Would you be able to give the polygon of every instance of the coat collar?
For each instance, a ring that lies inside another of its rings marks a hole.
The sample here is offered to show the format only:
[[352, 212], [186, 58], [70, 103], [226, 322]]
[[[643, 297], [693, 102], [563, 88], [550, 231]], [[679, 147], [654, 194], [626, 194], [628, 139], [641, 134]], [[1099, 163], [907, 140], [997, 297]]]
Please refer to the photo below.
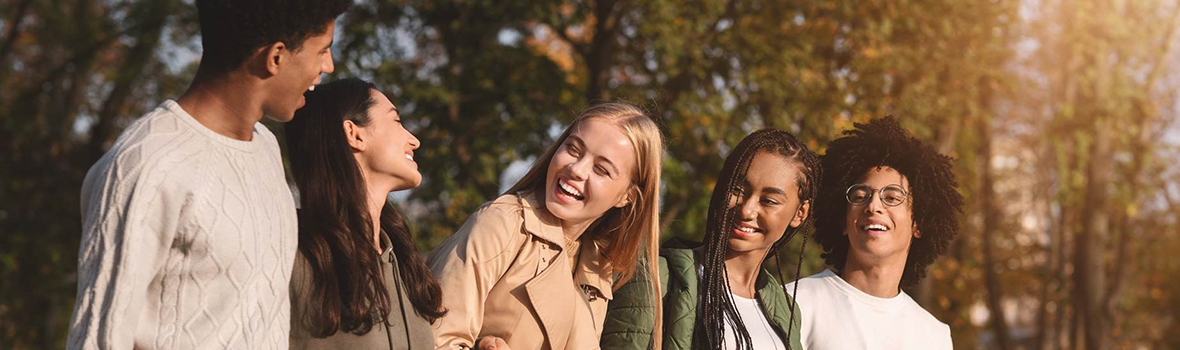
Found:
[[598, 242], [589, 241], [583, 244], [583, 248], [580, 253], [579, 262], [575, 272], [574, 279], [576, 285], [583, 286], [583, 285], [592, 287], [596, 289], [608, 300], [613, 300], [612, 286], [614, 277], [612, 265], [608, 259], [603, 253]]
[[[612, 299], [613, 267], [604, 254], [600, 243], [592, 241], [584, 241], [579, 259], [579, 263], [574, 272], [574, 281], [577, 286], [589, 286], [596, 289], [608, 300]], [[542, 201], [531, 193], [517, 193], [519, 203], [523, 209], [524, 229], [533, 235], [558, 247], [563, 255], [566, 248], [564, 234], [560, 224], [560, 220], [545, 209]]]
[[564, 234], [561, 227], [560, 219], [554, 216], [545, 209], [542, 201], [538, 199], [531, 193], [519, 193], [517, 196], [519, 203], [523, 210], [524, 229], [533, 235], [557, 246], [564, 248]]

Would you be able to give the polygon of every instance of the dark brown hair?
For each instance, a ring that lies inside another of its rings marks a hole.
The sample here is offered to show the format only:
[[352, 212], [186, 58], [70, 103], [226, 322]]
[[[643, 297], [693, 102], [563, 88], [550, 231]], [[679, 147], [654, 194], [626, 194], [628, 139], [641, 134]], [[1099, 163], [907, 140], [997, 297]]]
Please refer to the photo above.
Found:
[[958, 219], [963, 200], [958, 191], [951, 158], [937, 152], [933, 147], [910, 135], [891, 116], [853, 125], [855, 129], [844, 131], [844, 136], [830, 142], [822, 161], [826, 172], [815, 207], [817, 212], [816, 241], [824, 248], [824, 261], [838, 273], [843, 271], [849, 249], [849, 239], [843, 234], [848, 205], [844, 192], [859, 180], [872, 168], [886, 166], [894, 169], [909, 181], [913, 220], [921, 237], [912, 240], [899, 288], [906, 288], [915, 285], [924, 277], [926, 267], [946, 251], [959, 230]]
[[200, 63], [200, 69], [214, 76], [236, 69], [244, 63], [256, 49], [282, 41], [291, 51], [299, 51], [307, 38], [324, 33], [331, 21], [344, 12], [353, 4], [351, 0], [196, 0], [203, 52]]
[[[692, 349], [720, 349], [724, 347], [724, 326], [728, 320], [739, 337], [736, 342], [738, 349], [753, 349], [752, 340], [733, 303], [724, 260], [729, 249], [728, 241], [730, 229], [738, 219], [737, 208], [730, 209], [728, 204], [732, 196], [744, 197], [746, 176], [753, 159], [759, 152], [767, 152], [785, 157], [794, 164], [797, 175], [798, 196], [800, 205], [814, 201], [822, 173], [817, 156], [790, 133], [777, 129], [770, 128], [757, 131], [743, 138], [726, 159], [711, 198], [708, 213], [701, 262], [703, 272], [700, 279], [696, 322], [692, 342]], [[804, 232], [811, 215], [809, 211], [809, 217], [804, 219], [804, 223], [796, 227], [788, 227], [782, 237], [772, 245], [766, 259], [778, 256], [777, 252], [799, 232]], [[778, 325], [769, 320], [786, 344], [790, 347], [789, 336], [792, 329]], [[793, 303], [788, 303], [792, 309], [788, 327], [793, 326], [795, 317]], [[783, 278], [781, 257], [778, 265], [779, 279]], [[785, 287], [779, 283], [786, 296]]]
[[[311, 303], [307, 307], [312, 318], [309, 323], [313, 336], [325, 337], [341, 331], [363, 335], [370, 331], [375, 322], [384, 321], [392, 309], [387, 288], [382, 279], [378, 254], [372, 246], [372, 223], [366, 202], [365, 182], [344, 133], [343, 122], [349, 120], [362, 127], [370, 123], [368, 109], [375, 103], [372, 99], [373, 84], [357, 79], [344, 79], [322, 85], [305, 94], [306, 104], [285, 127], [291, 167], [300, 194], [299, 229], [299, 251], [307, 260], [312, 271]], [[431, 322], [445, 314], [441, 304], [441, 288], [416, 250], [404, 218], [394, 206], [387, 202], [381, 210], [380, 227], [391, 239], [393, 252], [398, 262], [399, 275], [417, 314]]]

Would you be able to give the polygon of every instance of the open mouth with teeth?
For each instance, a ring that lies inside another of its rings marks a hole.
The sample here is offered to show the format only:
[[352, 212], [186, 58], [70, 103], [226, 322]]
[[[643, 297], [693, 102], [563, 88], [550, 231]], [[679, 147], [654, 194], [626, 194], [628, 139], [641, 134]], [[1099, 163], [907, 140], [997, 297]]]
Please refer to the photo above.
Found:
[[881, 224], [869, 224], [861, 226], [861, 229], [867, 232], [883, 232], [888, 230], [889, 229], [885, 226]]
[[405, 156], [405, 158], [411, 161], [414, 161], [413, 155], [410, 153], [406, 153]]
[[576, 188], [563, 179], [558, 181], [557, 188], [558, 193], [567, 197], [580, 201], [585, 199], [584, 194]]
[[750, 237], [756, 234], [763, 232], [762, 230], [755, 227], [747, 226], [739, 223], [734, 225], [732, 231], [734, 236], [740, 238], [745, 238]]

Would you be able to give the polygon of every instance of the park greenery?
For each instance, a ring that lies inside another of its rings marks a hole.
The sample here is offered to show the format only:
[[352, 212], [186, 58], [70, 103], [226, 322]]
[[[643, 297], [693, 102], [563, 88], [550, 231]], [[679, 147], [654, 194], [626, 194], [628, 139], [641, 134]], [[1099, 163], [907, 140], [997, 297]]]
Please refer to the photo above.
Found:
[[[338, 21], [334, 49], [337, 71], [325, 79], [354, 76], [374, 81], [394, 102], [422, 145], [415, 156], [425, 180], [422, 187], [394, 197], [410, 218], [420, 248], [425, 252], [451, 234], [478, 205], [495, 197], [539, 155], [579, 110], [596, 101], [627, 101], [640, 105], [661, 122], [667, 141], [661, 211], [663, 237], [701, 238], [710, 193], [726, 153], [747, 133], [767, 126], [789, 130], [817, 152], [855, 122], [893, 114], [913, 133], [953, 157], [966, 203], [959, 238], [911, 295], [951, 328], [956, 348], [1021, 349], [1180, 348], [1180, 261], [1171, 258], [1180, 248], [1180, 129], [1180, 49], [1176, 49], [1180, 2], [1173, 0], [792, 0], [635, 0], [362, 0]], [[196, 12], [190, 0], [6, 0], [0, 3], [0, 349], [62, 348], [75, 296], [80, 220], [79, 188], [86, 172], [132, 120], [186, 89], [201, 54]], [[823, 270], [817, 244], [808, 244], [802, 269], [804, 276]], [[798, 258], [802, 239], [796, 239], [783, 254]]]

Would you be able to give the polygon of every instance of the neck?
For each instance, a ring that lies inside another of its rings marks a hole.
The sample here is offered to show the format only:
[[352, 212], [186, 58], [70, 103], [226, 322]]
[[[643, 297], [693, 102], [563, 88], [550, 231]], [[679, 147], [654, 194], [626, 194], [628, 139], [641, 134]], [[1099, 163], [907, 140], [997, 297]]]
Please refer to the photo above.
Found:
[[587, 220], [580, 222], [573, 223], [566, 220], [560, 220], [564, 235], [568, 240], [575, 241], [580, 238], [594, 221], [595, 220]]
[[[372, 221], [372, 240], [375, 248], [381, 253], [381, 243], [380, 234], [381, 228], [380, 224], [381, 220], [381, 212], [388, 200], [387, 196], [393, 190], [388, 186], [382, 186], [374, 183], [370, 180], [367, 180], [367, 200], [370, 217]], [[366, 173], [362, 170], [362, 174]], [[367, 178], [369, 176], [363, 175]]]
[[262, 119], [263, 114], [257, 90], [252, 88], [252, 84], [241, 77], [236, 77], [236, 73], [230, 73], [223, 77], [205, 80], [197, 79], [177, 101], [178, 105], [202, 125], [221, 135], [243, 141], [251, 141], [254, 125]]
[[728, 251], [725, 263], [726, 271], [728, 278], [731, 292], [736, 295], [741, 297], [750, 299], [754, 298], [756, 290], [756, 281], [761, 268], [761, 264], [770, 249], [745, 252], [738, 252]]
[[869, 264], [861, 262], [848, 255], [841, 277], [852, 286], [865, 293], [879, 298], [891, 298], [897, 296], [900, 292], [899, 285], [904, 272], [905, 256], [900, 259], [895, 259]]

